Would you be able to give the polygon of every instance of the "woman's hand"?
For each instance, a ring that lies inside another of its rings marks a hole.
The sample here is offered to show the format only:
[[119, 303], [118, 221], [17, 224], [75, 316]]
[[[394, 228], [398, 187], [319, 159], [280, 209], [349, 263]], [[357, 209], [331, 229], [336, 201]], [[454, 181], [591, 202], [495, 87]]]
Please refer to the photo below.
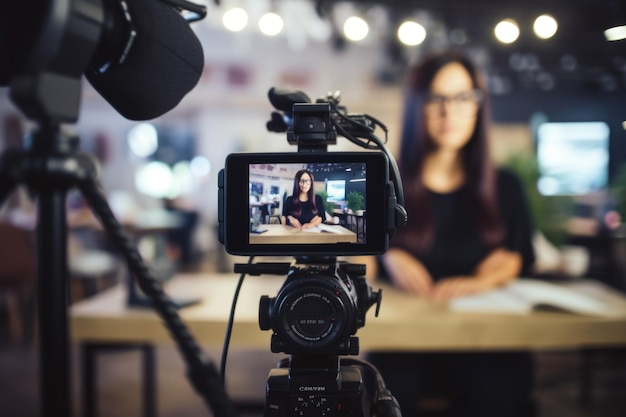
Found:
[[478, 277], [468, 276], [459, 276], [457, 277], [449, 277], [441, 280], [436, 283], [428, 295], [428, 297], [436, 301], [447, 301], [453, 298], [468, 295], [485, 291], [491, 287], [491, 285]]
[[303, 227], [299, 220], [293, 216], [288, 216], [289, 221], [292, 226], [297, 228], [300, 229]]
[[445, 301], [453, 298], [482, 292], [505, 284], [515, 279], [519, 274], [521, 270], [522, 260], [520, 254], [499, 248], [489, 253], [480, 263], [472, 276], [461, 276], [447, 277], [437, 282], [433, 287], [429, 297], [438, 301]]
[[311, 228], [316, 226], [320, 224], [322, 221], [321, 217], [316, 215], [316, 216], [313, 217], [310, 222], [303, 225], [302, 226], [303, 229]]
[[384, 256], [383, 260], [385, 267], [389, 274], [390, 278], [394, 285], [412, 294], [421, 295], [426, 295], [430, 293], [433, 285], [433, 280], [423, 264], [416, 259], [410, 254], [403, 250], [391, 248]]

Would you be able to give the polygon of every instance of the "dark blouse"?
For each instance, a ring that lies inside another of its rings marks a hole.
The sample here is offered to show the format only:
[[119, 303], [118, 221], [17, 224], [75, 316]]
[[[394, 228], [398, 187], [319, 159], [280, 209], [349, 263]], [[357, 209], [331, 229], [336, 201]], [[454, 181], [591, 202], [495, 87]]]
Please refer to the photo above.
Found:
[[[283, 208], [282, 215], [286, 217], [290, 215], [297, 218], [301, 224], [309, 223], [316, 215], [321, 216], [322, 222], [326, 222], [326, 217], [322, 197], [316, 194], [315, 197], [316, 212], [313, 212], [311, 202], [309, 201], [304, 202], [300, 201], [301, 212], [299, 216], [294, 213], [295, 207], [295, 197], [291, 196], [286, 198]], [[290, 225], [289, 219], [287, 219], [287, 224]]]
[[[426, 253], [420, 256], [413, 253], [424, 265], [435, 281], [450, 276], [471, 274], [482, 260], [488, 255], [490, 249], [483, 240], [476, 222], [470, 216], [464, 195], [467, 191], [466, 186], [452, 192], [443, 194], [430, 191], [430, 195], [433, 206], [433, 213], [435, 220], [434, 237], [432, 245]], [[497, 176], [497, 205], [505, 228], [505, 240], [504, 244], [507, 249], [521, 254], [523, 261], [522, 274], [527, 274], [535, 259], [532, 243], [533, 226], [524, 190], [520, 181], [512, 172], [500, 169]], [[392, 241], [391, 246], [398, 246]]]

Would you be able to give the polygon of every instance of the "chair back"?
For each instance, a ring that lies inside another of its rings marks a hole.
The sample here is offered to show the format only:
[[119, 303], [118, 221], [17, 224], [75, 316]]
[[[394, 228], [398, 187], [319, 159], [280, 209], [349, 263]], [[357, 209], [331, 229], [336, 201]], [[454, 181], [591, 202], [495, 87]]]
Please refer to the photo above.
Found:
[[5, 221], [0, 221], [0, 287], [4, 287], [31, 283], [35, 281], [37, 272], [34, 238], [32, 232], [21, 228]]

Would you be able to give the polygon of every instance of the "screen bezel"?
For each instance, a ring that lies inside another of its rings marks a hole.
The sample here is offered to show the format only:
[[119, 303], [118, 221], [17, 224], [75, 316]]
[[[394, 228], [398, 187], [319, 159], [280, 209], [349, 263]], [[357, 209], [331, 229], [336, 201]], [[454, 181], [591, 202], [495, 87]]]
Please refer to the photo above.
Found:
[[[224, 171], [223, 212], [223, 242], [227, 252], [234, 255], [255, 256], [331, 256], [354, 255], [372, 255], [384, 253], [388, 247], [387, 215], [388, 216], [387, 198], [380, 198], [388, 194], [387, 189], [389, 181], [389, 161], [383, 152], [319, 152], [303, 153], [242, 153], [230, 154], [226, 159]], [[300, 163], [366, 163], [366, 192], [365, 243], [307, 244], [249, 244], [249, 181], [251, 164], [272, 164]]]

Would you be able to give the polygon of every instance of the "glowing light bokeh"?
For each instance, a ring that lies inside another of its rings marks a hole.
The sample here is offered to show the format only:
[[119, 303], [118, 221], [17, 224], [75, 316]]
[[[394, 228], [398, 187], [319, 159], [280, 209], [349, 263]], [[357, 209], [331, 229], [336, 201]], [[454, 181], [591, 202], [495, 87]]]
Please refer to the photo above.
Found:
[[533, 25], [533, 28], [535, 35], [541, 39], [548, 39], [554, 36], [558, 29], [558, 24], [556, 20], [550, 15], [545, 14], [536, 18]]
[[361, 18], [354, 16], [347, 18], [344, 24], [343, 29], [345, 37], [348, 39], [355, 42], [360, 41], [366, 38], [369, 32], [369, 26], [366, 21]]
[[127, 139], [130, 150], [138, 157], [143, 158], [150, 156], [158, 149], [158, 133], [156, 128], [150, 123], [140, 123], [130, 129], [127, 135]]
[[269, 12], [265, 14], [260, 18], [259, 23], [259, 28], [264, 35], [270, 36], [274, 36], [279, 34], [282, 30], [284, 25], [283, 20], [278, 14]]
[[494, 33], [497, 39], [501, 42], [506, 44], [510, 44], [514, 42], [519, 38], [520, 32], [519, 27], [515, 21], [511, 19], [506, 19], [501, 21], [496, 25], [494, 29]]
[[248, 22], [248, 14], [244, 9], [240, 8], [232, 8], [225, 12], [222, 19], [222, 22], [225, 28], [233, 32], [238, 32], [242, 30], [247, 26]]
[[205, 177], [210, 174], [211, 166], [210, 161], [206, 157], [202, 156], [196, 156], [191, 160], [190, 165], [190, 170], [192, 174], [197, 177]]
[[422, 44], [426, 38], [427, 32], [425, 28], [420, 24], [416, 22], [412, 21], [404, 21], [399, 27], [397, 33], [398, 39], [404, 44], [408, 46], [416, 46]]
[[138, 169], [135, 175], [135, 185], [138, 191], [149, 196], [156, 198], [160, 198], [169, 197], [174, 183], [174, 179], [173, 172], [167, 164], [157, 161], [153, 161], [144, 165]]
[[621, 25], [623, 26], [616, 26], [608, 29], [604, 31], [605, 38], [609, 41], [617, 41], [626, 39], [626, 25]]

